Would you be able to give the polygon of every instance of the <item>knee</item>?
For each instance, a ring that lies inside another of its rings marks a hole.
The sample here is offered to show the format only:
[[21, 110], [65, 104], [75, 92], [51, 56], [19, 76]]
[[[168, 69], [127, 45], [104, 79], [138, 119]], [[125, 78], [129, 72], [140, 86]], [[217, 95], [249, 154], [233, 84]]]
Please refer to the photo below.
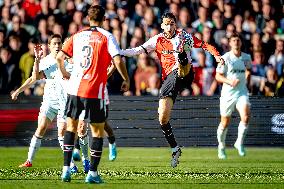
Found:
[[248, 115], [246, 115], [242, 117], [241, 120], [243, 123], [248, 124], [250, 116]]
[[164, 125], [168, 123], [169, 121], [169, 116], [168, 116], [164, 114], [159, 114], [159, 121], [160, 125]]

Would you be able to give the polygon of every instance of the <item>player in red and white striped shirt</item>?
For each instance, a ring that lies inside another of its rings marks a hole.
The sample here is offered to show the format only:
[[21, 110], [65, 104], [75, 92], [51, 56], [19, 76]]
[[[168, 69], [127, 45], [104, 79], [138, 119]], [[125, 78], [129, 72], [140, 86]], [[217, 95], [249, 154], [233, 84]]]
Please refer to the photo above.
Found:
[[162, 17], [162, 22], [161, 27], [164, 32], [154, 36], [142, 45], [138, 47], [121, 51], [121, 55], [128, 56], [134, 56], [143, 53], [147, 54], [152, 51], [155, 51], [160, 61], [162, 72], [162, 76], [163, 82], [160, 91], [159, 110], [158, 108], [159, 116], [159, 121], [164, 135], [172, 149], [172, 155], [171, 166], [176, 167], [178, 163], [178, 159], [181, 154], [181, 150], [177, 144], [172, 131], [172, 128], [169, 122], [172, 108], [178, 93], [187, 86], [190, 86], [193, 79], [193, 72], [191, 68], [191, 57], [190, 52], [192, 48], [202, 48], [212, 54], [219, 63], [224, 61], [217, 50], [211, 45], [199, 39], [183, 30], [176, 29], [176, 17], [171, 13], [167, 12]]
[[[62, 176], [62, 180], [65, 182], [71, 182], [70, 163], [74, 146], [75, 133], [77, 132], [77, 128], [79, 116], [84, 109], [85, 111], [85, 115], [84, 120], [90, 123], [92, 134], [92, 139], [90, 151], [91, 161], [90, 170], [86, 178], [85, 182], [90, 183], [101, 183], [103, 182], [98, 174], [97, 169], [101, 157], [103, 144], [104, 128], [106, 116], [106, 107], [104, 98], [104, 92], [107, 80], [107, 69], [112, 60], [124, 80], [122, 84], [122, 90], [125, 91], [129, 89], [129, 80], [125, 65], [120, 56], [120, 49], [113, 35], [107, 31], [101, 28], [103, 22], [105, 18], [105, 11], [103, 7], [99, 5], [92, 5], [88, 11], [88, 19], [91, 27], [86, 28], [70, 37], [70, 39], [65, 42], [61, 51], [57, 56], [58, 64], [64, 78], [69, 79], [68, 98], [66, 106], [67, 122], [67, 130], [64, 136], [64, 164]], [[67, 57], [72, 57], [74, 64], [71, 76], [64, 68], [64, 59]]]

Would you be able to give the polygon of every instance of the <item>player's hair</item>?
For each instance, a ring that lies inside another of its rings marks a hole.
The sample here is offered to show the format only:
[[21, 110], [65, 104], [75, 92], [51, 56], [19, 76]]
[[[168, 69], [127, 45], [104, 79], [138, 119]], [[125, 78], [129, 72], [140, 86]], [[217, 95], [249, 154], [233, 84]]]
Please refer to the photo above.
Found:
[[50, 44], [52, 39], [55, 38], [60, 38], [58, 39], [62, 40], [62, 36], [59, 34], [55, 34], [51, 35], [48, 39], [48, 44]]
[[242, 42], [242, 38], [240, 34], [236, 32], [235, 32], [229, 37], [229, 41], [233, 38], [239, 38]]
[[98, 22], [102, 22], [105, 14], [105, 10], [102, 6], [98, 5], [92, 5], [88, 10], [88, 15], [91, 21], [92, 20]]
[[176, 22], [176, 18], [173, 13], [169, 12], [165, 12], [162, 16], [162, 20], [165, 18], [173, 19], [174, 21], [175, 22]]

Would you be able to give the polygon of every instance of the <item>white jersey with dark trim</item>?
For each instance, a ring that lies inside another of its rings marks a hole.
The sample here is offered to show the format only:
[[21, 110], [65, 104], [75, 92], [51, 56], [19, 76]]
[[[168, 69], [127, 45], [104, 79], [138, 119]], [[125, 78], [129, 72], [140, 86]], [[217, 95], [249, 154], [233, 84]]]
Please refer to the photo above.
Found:
[[245, 75], [246, 70], [250, 70], [252, 65], [251, 64], [251, 56], [248, 54], [242, 52], [240, 57], [235, 56], [233, 52], [229, 51], [222, 56], [225, 62], [226, 63], [222, 64], [219, 63], [215, 72], [223, 74], [227, 79], [239, 79], [240, 81], [238, 85], [234, 87], [228, 84], [224, 83], [223, 84], [221, 94], [222, 97], [230, 98], [237, 97], [243, 95], [247, 95], [248, 93], [246, 77], [246, 73]]

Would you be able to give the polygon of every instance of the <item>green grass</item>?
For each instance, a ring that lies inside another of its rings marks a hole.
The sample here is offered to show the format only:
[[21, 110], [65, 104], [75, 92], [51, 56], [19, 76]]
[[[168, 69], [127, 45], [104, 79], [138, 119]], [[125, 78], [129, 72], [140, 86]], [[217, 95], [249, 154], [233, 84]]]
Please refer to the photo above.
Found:
[[[119, 148], [117, 161], [109, 162], [107, 158], [107, 149], [106, 147], [100, 165], [101, 175], [105, 182], [103, 185], [89, 185], [84, 183], [85, 174], [81, 172], [72, 176], [72, 183], [62, 183], [60, 179], [63, 160], [63, 156], [60, 148], [41, 148], [37, 155], [32, 168], [24, 169], [17, 168], [19, 164], [26, 160], [28, 147], [24, 148], [0, 148], [0, 188], [25, 188], [29, 189], [36, 188], [95, 188], [150, 189], [162, 188], [165, 189], [173, 188], [208, 189], [206, 188], [234, 189], [238, 188], [243, 189], [284, 189], [284, 150], [279, 148], [247, 148], [248, 154], [246, 157], [239, 157], [234, 149], [227, 149], [228, 160], [222, 160], [217, 159], [215, 148], [183, 148], [183, 151], [180, 164], [174, 169], [170, 167], [170, 152], [168, 148]], [[82, 164], [78, 163], [80, 171], [82, 169]]]

